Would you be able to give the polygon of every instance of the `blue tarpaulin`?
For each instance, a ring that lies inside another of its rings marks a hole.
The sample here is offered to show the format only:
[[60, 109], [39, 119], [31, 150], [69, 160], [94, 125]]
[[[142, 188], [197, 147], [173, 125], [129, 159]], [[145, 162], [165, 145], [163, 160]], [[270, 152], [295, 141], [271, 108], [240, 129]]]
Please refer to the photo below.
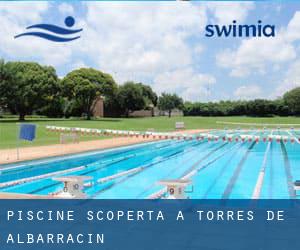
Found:
[[25, 140], [32, 141], [35, 139], [36, 135], [36, 125], [34, 124], [21, 124], [20, 127], [19, 135], [19, 139]]

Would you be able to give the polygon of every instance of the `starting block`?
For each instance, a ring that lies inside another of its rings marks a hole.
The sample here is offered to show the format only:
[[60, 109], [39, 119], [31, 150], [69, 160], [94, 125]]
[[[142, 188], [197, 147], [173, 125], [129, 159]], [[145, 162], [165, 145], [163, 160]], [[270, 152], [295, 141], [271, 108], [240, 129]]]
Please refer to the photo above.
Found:
[[300, 180], [296, 180], [294, 183], [294, 188], [295, 196], [299, 196], [297, 194], [297, 190], [298, 192], [300, 189]]
[[[184, 190], [186, 186], [190, 185], [192, 183], [191, 180], [176, 179], [174, 180], [163, 180], [159, 181], [159, 184], [167, 187], [167, 191], [169, 195], [168, 199], [187, 199], [186, 193], [189, 193]], [[193, 191], [194, 190], [190, 191], [193, 192]]]
[[86, 198], [86, 194], [83, 192], [84, 186], [84, 181], [92, 179], [91, 177], [87, 176], [66, 176], [64, 177], [59, 177], [53, 178], [53, 180], [63, 182], [64, 184], [63, 192], [59, 193], [60, 194], [56, 197], [63, 198], [67, 198], [82, 199]]

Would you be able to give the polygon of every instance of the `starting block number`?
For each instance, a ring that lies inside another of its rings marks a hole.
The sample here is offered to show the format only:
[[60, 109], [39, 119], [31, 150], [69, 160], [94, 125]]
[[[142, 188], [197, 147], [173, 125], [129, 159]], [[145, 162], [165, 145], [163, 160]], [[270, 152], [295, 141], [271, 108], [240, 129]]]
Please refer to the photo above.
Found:
[[[80, 189], [79, 184], [75, 184], [72, 186], [72, 190], [79, 190]], [[65, 185], [63, 189], [63, 190], [65, 193], [69, 192], [69, 189], [66, 182]]]

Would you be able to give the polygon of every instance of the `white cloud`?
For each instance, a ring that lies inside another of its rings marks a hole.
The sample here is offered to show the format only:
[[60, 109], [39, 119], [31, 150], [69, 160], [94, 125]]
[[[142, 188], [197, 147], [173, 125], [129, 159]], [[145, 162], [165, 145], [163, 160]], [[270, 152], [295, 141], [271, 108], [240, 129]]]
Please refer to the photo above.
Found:
[[216, 59], [218, 65], [222, 67], [230, 70], [230, 76], [241, 77], [256, 74], [264, 74], [268, 65], [274, 68], [279, 68], [281, 64], [290, 62], [297, 57], [297, 51], [293, 42], [300, 39], [300, 12], [296, 11], [289, 23], [287, 27], [280, 30], [277, 26], [276, 37], [260, 37], [243, 40], [237, 49], [228, 49], [217, 54]]
[[243, 2], [217, 2], [211, 3], [211, 2], [207, 4], [208, 9], [211, 11], [214, 16], [214, 20], [212, 21], [215, 21], [220, 24], [227, 24], [232, 23], [233, 19], [239, 22], [244, 22], [246, 19], [250, 11], [254, 9], [255, 5], [251, 2], [247, 2], [241, 3]]
[[58, 8], [59, 12], [63, 14], [67, 14], [69, 15], [74, 13], [74, 9], [72, 5], [65, 3], [61, 3], [63, 4], [60, 4]]
[[[12, 36], [25, 31], [26, 26], [46, 20], [49, 4], [45, 2], [35, 2], [29, 3], [0, 3], [0, 20], [3, 34], [0, 38], [1, 48], [1, 53], [15, 60], [35, 60], [45, 64], [49, 64], [69, 70], [79, 67], [92, 66], [112, 74], [119, 83], [129, 80], [142, 81], [146, 83], [152, 83], [156, 91], [176, 92], [188, 100], [202, 100], [206, 98], [208, 85], [216, 83], [215, 77], [198, 70], [198, 65], [194, 66], [196, 57], [205, 53], [209, 46], [204, 46], [199, 39], [207, 22], [207, 13], [213, 13], [212, 21], [219, 22], [224, 24], [233, 21], [244, 22], [256, 5], [252, 3], [224, 3], [196, 4], [188, 2], [160, 3], [154, 3], [94, 2], [84, 3], [84, 8], [88, 11], [76, 19], [76, 27], [83, 28], [82, 36], [79, 40], [66, 44], [53, 43], [39, 39], [24, 38], [14, 40]], [[287, 28], [280, 31], [275, 38], [256, 38], [243, 40], [239, 46], [232, 49], [225, 49], [216, 56], [217, 65], [229, 70], [231, 75], [241, 77], [258, 74], [264, 74], [270, 68], [275, 71], [296, 58], [296, 52], [293, 42], [300, 38], [300, 15], [297, 11]], [[261, 96], [262, 89], [257, 85], [242, 86], [235, 91], [234, 96], [238, 98], [249, 98]], [[281, 87], [287, 89], [298, 81], [297, 69], [300, 65], [295, 63], [294, 71], [292, 65]], [[59, 13], [76, 14], [76, 10], [71, 4], [63, 3], [58, 5]], [[63, 24], [64, 15], [60, 23]], [[215, 48], [211, 49], [215, 54]]]
[[[132, 4], [107, 2], [85, 2], [86, 13], [81, 18], [77, 17], [76, 27], [83, 27], [82, 38], [67, 44], [59, 43], [53, 43], [40, 39], [33, 39], [29, 37], [23, 37], [19, 39], [12, 38], [17, 34], [24, 32], [26, 27], [41, 21], [45, 22], [49, 5], [45, 3], [41, 4], [34, 2], [30, 6], [19, 3], [12, 7], [0, 3], [0, 20], [4, 28], [4, 35], [0, 37], [1, 52], [7, 54], [13, 60], [34, 60], [44, 64], [50, 64], [58, 68], [64, 65], [65, 69], [71, 70], [78, 66], [93, 66], [112, 74], [120, 83], [129, 79], [139, 81], [152, 82], [155, 77], [170, 72], [174, 72], [181, 68], [192, 67], [195, 54], [199, 55], [204, 49], [201, 44], [191, 46], [188, 41], [189, 37], [198, 36], [202, 32], [206, 23], [206, 6], [196, 5], [186, 2], [177, 2], [172, 4], [161, 2], [155, 4], [151, 3], [136, 3]], [[57, 6], [60, 13], [70, 13], [75, 11], [72, 5], [63, 3]], [[200, 76], [192, 70], [188, 75], [196, 79]]]
[[290, 21], [287, 27], [286, 36], [289, 40], [294, 41], [300, 39], [300, 11], [296, 11], [292, 19]]
[[165, 72], [161, 74], [156, 76], [154, 80], [154, 89], [159, 93], [166, 92], [170, 93], [174, 93], [174, 92], [178, 94], [186, 100], [200, 101], [205, 99], [207, 94], [206, 88], [210, 85], [214, 84], [216, 81], [214, 77], [210, 75], [195, 72], [190, 68], [183, 69], [179, 69], [174, 71]]
[[240, 100], [248, 100], [252, 99], [261, 98], [262, 96], [262, 91], [261, 87], [257, 85], [253, 85], [249, 84], [250, 85], [243, 85], [237, 88], [234, 92], [234, 97], [235, 97]]
[[84, 29], [84, 35], [81, 40], [81, 50], [87, 52], [102, 70], [122, 76], [122, 79], [132, 78], [133, 73], [135, 79], [143, 80], [161, 73], [173, 70], [181, 67], [185, 67], [192, 64], [193, 48], [188, 44], [187, 40], [190, 36], [197, 35], [202, 31], [206, 22], [206, 17], [205, 8], [201, 6], [196, 6], [186, 2], [179, 2], [172, 4], [160, 2], [155, 4], [151, 3], [136, 3], [132, 4], [124, 3], [99, 3], [91, 2], [86, 4], [87, 8], [86, 22], [83, 23]]
[[272, 96], [273, 97], [279, 97], [283, 95], [286, 92], [296, 87], [299, 87], [300, 85], [300, 59], [297, 60], [291, 64], [285, 75], [285, 77], [283, 81], [279, 83], [278, 87], [275, 90]]
[[216, 60], [218, 65], [224, 68], [230, 69], [230, 76], [242, 77], [247, 76], [250, 74], [264, 74], [268, 65], [284, 63], [296, 58], [296, 51], [293, 45], [288, 42], [284, 35], [279, 34], [273, 38], [263, 38], [265, 37], [247, 39], [243, 40], [237, 50], [228, 49], [216, 55]]
[[15, 20], [19, 22], [24, 23], [28, 21], [32, 21], [36, 22], [41, 20], [41, 13], [46, 12], [49, 6], [50, 5], [46, 2], [1, 2], [0, 7], [1, 16], [10, 18], [10, 22]]
[[205, 48], [200, 44], [194, 47], [194, 55], [199, 56], [203, 51], [204, 53]]
[[[0, 3], [0, 20], [2, 27], [2, 35], [0, 36], [1, 52], [3, 53], [13, 60], [30, 60], [37, 61], [43, 64], [49, 64], [55, 66], [63, 65], [69, 62], [72, 55], [71, 46], [65, 46], [64, 44], [54, 43], [37, 38], [33, 39], [30, 37], [25, 37], [14, 39], [15, 35], [25, 32], [27, 26], [41, 22], [49, 7], [48, 2], [32, 2], [20, 3], [14, 2], [9, 4], [5, 3]], [[76, 42], [72, 43], [76, 45]]]

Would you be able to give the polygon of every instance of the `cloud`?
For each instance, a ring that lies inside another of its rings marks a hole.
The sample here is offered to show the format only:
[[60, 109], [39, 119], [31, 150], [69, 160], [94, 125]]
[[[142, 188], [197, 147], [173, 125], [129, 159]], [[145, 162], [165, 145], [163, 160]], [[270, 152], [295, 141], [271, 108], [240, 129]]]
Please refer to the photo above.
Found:
[[[297, 69], [300, 65], [297, 60], [292, 64], [297, 57], [296, 43], [300, 38], [300, 12], [296, 12], [286, 28], [279, 30], [275, 38], [254, 38], [241, 40], [238, 44], [229, 45], [227, 48], [217, 47], [206, 40], [201, 40], [205, 26], [208, 22], [231, 23], [233, 19], [240, 23], [245, 22], [255, 8], [254, 4], [249, 2], [245, 3], [238, 2], [224, 3], [217, 2], [206, 4], [201, 4], [181, 1], [172, 3], [161, 2], [153, 3], [97, 2], [87, 2], [78, 4], [37, 2], [27, 3], [0, 3], [0, 21], [2, 25], [2, 35], [0, 39], [2, 56], [11, 60], [30, 60], [55, 66], [58, 70], [60, 75], [78, 67], [93, 67], [112, 74], [119, 83], [129, 80], [141, 81], [147, 84], [152, 84], [156, 91], [176, 92], [187, 100], [202, 100], [206, 98], [208, 85], [215, 84], [216, 80], [212, 73], [206, 74], [203, 68], [208, 69], [213, 72], [218, 70], [210, 58], [215, 58], [217, 65], [227, 70], [232, 77], [258, 77], [262, 74], [283, 70], [285, 66], [290, 64], [290, 68], [277, 91], [277, 93], [289, 88], [298, 82], [299, 76]], [[54, 43], [38, 39], [27, 38], [13, 39], [14, 35], [24, 32], [28, 25], [51, 20], [54, 9], [55, 24], [64, 25], [65, 14], [73, 14], [76, 18], [76, 28], [83, 28], [82, 37], [70, 43]], [[257, 97], [262, 95], [262, 89], [256, 84], [248, 86], [243, 85], [230, 95], [239, 98]], [[224, 82], [228, 82], [228, 76], [224, 76]], [[257, 82], [253, 78], [250, 82]]]
[[282, 82], [279, 83], [278, 87], [277, 87], [272, 95], [274, 98], [283, 96], [284, 93], [296, 87], [299, 87], [300, 85], [300, 59], [299, 59], [295, 61], [289, 66], [289, 67]]
[[[177, 2], [171, 5], [163, 2], [155, 3], [136, 3], [132, 4], [107, 2], [88, 2], [81, 5], [85, 10], [82, 15], [77, 16], [76, 25], [83, 28], [82, 38], [68, 44], [52, 43], [44, 40], [31, 38], [13, 39], [14, 35], [24, 32], [25, 27], [41, 21], [46, 22], [46, 17], [50, 15], [49, 4], [40, 5], [34, 2], [30, 8], [31, 18], [26, 15], [27, 5], [16, 5], [12, 8], [0, 4], [0, 19], [6, 28], [0, 40], [2, 46], [0, 50], [12, 60], [34, 60], [44, 64], [50, 64], [58, 68], [64, 67], [68, 71], [80, 66], [93, 67], [112, 74], [119, 83], [129, 80], [143, 81], [147, 83], [159, 84], [158, 79], [164, 79], [163, 76], [174, 73], [173, 82], [177, 76], [181, 82], [183, 75], [192, 79], [184, 92], [186, 98], [195, 98], [201, 91], [201, 82], [205, 80], [213, 82], [210, 77], [193, 70], [193, 62], [195, 54], [199, 55], [205, 51], [201, 43], [190, 45], [189, 39], [198, 36], [204, 29], [207, 19], [205, 6], [197, 5], [187, 2]], [[56, 5], [60, 13], [64, 14], [71, 13], [76, 14], [73, 6], [66, 3]], [[190, 86], [195, 86], [196, 90], [192, 90]], [[195, 83], [200, 80], [200, 86]], [[171, 90], [170, 88], [160, 90]], [[180, 70], [186, 68], [190, 70]]]
[[215, 84], [216, 80], [213, 76], [206, 74], [197, 73], [190, 68], [186, 68], [184, 69], [180, 69], [172, 71], [166, 72], [156, 76], [154, 80], [154, 89], [159, 93], [165, 92], [172, 93], [176, 93], [182, 97], [186, 100], [200, 101], [201, 100], [203, 101], [207, 96], [207, 92], [206, 88], [211, 85]]
[[213, 3], [208, 3], [207, 5], [208, 9], [212, 12], [213, 16], [213, 21], [220, 24], [227, 24], [232, 23], [233, 19], [239, 22], [244, 22], [246, 19], [250, 11], [254, 9], [255, 7], [254, 3], [250, 2], [225, 2], [221, 3], [219, 2], [215, 2]]
[[296, 11], [286, 28], [279, 30], [277, 26], [276, 37], [256, 37], [249, 39], [244, 39], [237, 49], [227, 49], [217, 54], [216, 59], [217, 65], [230, 70], [230, 75], [236, 77], [244, 77], [252, 74], [265, 74], [268, 66], [275, 68], [278, 68], [282, 64], [290, 62], [297, 57], [297, 52], [294, 42], [300, 39], [300, 12]]
[[243, 85], [237, 88], [234, 92], [234, 97], [235, 97], [240, 100], [247, 100], [261, 98], [262, 94], [262, 90], [260, 86], [253, 84], [255, 85], [248, 84], [250, 85]]
[[67, 14], [69, 15], [74, 13], [74, 9], [72, 5], [65, 3], [63, 3], [59, 5], [58, 8], [59, 12], [63, 14]]
[[290, 21], [287, 27], [286, 35], [287, 39], [289, 39], [291, 41], [299, 40], [300, 38], [300, 11], [296, 11], [292, 19]]
[[198, 56], [204, 52], [205, 48], [200, 44], [195, 46], [193, 51], [194, 55]]
[[[205, 7], [197, 6], [190, 3], [180, 2], [171, 5], [163, 2], [155, 3], [139, 3], [129, 4], [108, 2], [110, 3], [86, 3], [87, 10], [84, 34], [81, 47], [87, 52], [102, 70], [117, 74], [124, 79], [133, 75], [140, 80], [150, 78], [156, 75], [182, 67], [188, 66], [193, 63], [193, 49], [186, 40], [193, 36], [197, 36], [204, 28], [206, 21]], [[200, 43], [197, 49], [200, 50]]]
[[46, 2], [32, 2], [21, 3], [13, 2], [9, 4], [5, 3], [0, 3], [0, 20], [2, 27], [2, 34], [0, 38], [1, 48], [1, 53], [11, 60], [24, 60], [37, 61], [41, 63], [56, 66], [64, 65], [70, 61], [72, 54], [71, 46], [64, 46], [64, 44], [54, 43], [44, 40], [38, 38], [34, 39], [30, 37], [25, 37], [14, 39], [14, 36], [24, 32], [27, 26], [41, 22], [49, 9], [50, 5]]
[[229, 49], [219, 53], [216, 57], [216, 61], [218, 65], [224, 68], [230, 69], [230, 76], [241, 77], [247, 76], [251, 74], [264, 74], [268, 65], [279, 64], [284, 63], [296, 58], [296, 51], [293, 45], [288, 42], [284, 35], [278, 35], [273, 38], [263, 38], [265, 37], [247, 39], [243, 40], [237, 50]]
[[1, 16], [4, 17], [9, 17], [10, 21], [11, 21], [15, 20], [24, 24], [24, 23], [28, 21], [34, 21], [32, 22], [40, 21], [42, 18], [40, 14], [48, 10], [49, 5], [47, 2], [1, 2], [0, 7]]

